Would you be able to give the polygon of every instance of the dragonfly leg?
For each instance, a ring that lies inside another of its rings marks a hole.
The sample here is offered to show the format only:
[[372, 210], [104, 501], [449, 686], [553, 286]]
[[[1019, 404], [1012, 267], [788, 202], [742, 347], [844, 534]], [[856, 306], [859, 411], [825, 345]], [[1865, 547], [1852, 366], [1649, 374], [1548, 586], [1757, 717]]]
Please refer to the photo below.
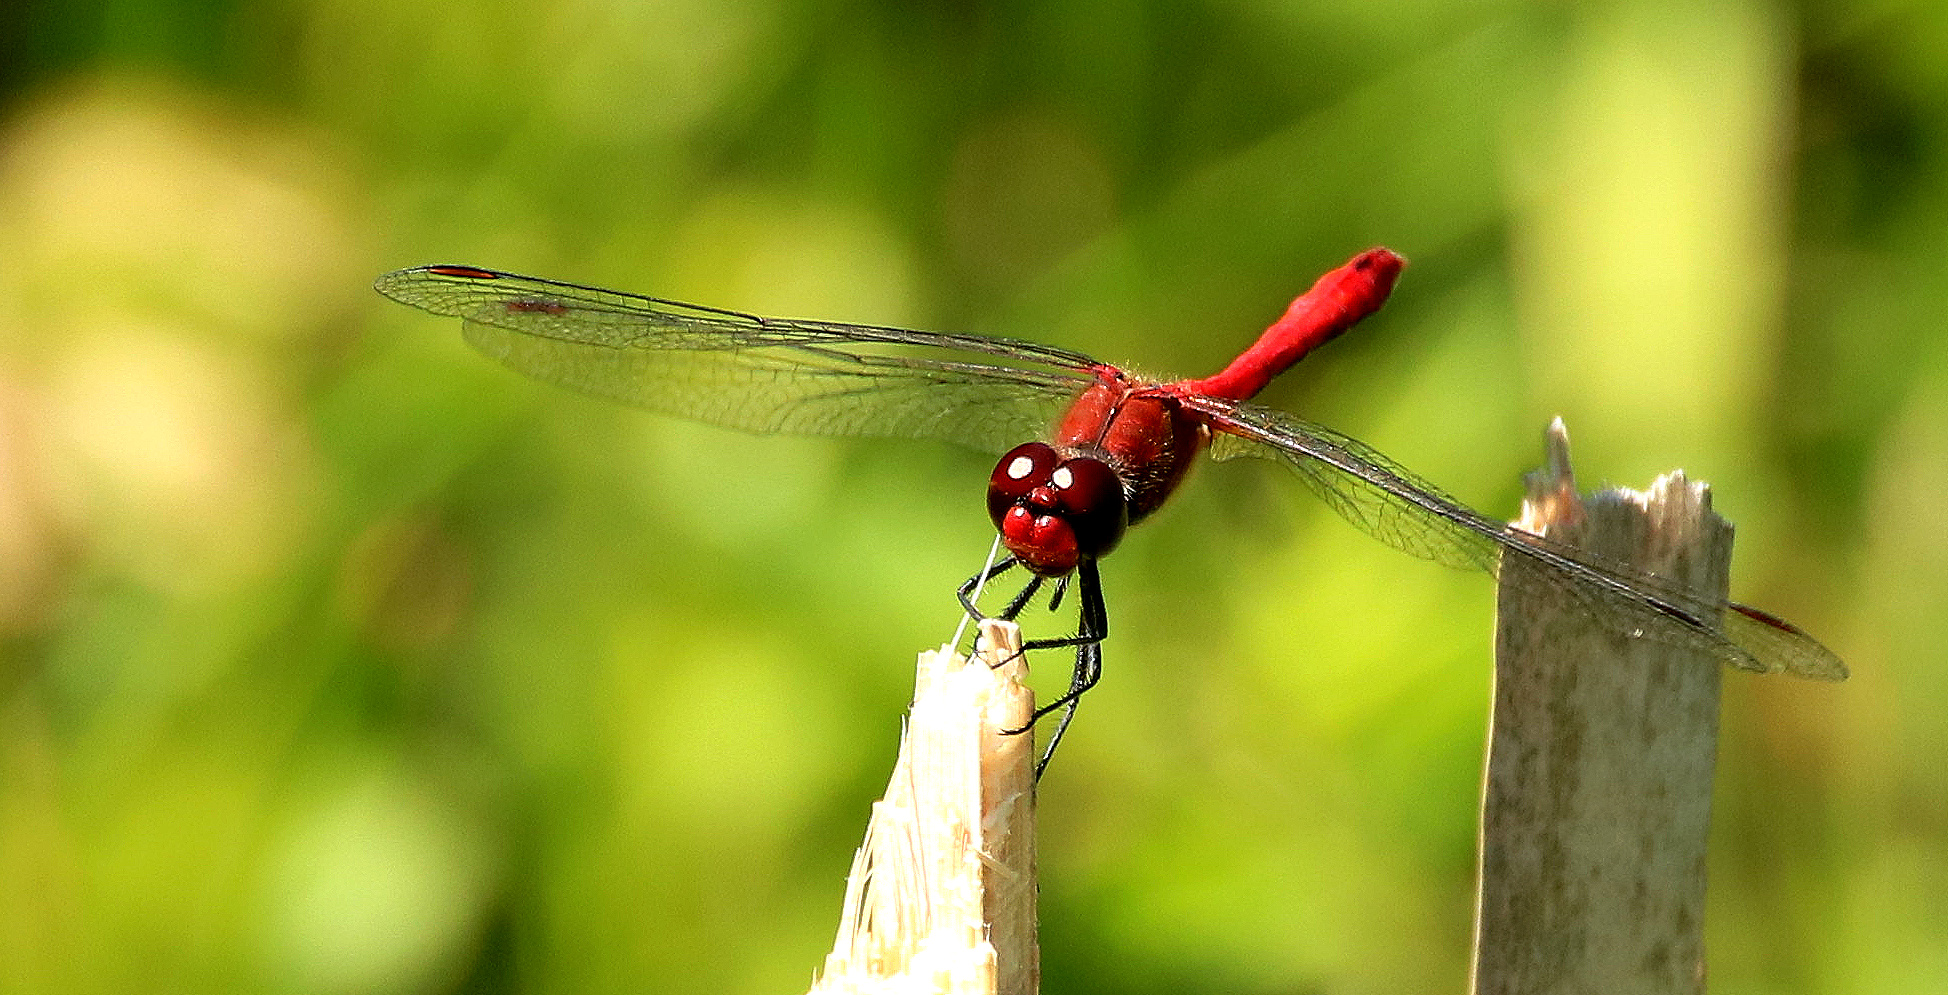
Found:
[[[965, 612], [976, 621], [990, 618], [980, 611], [976, 602], [979, 593], [978, 589], [991, 579], [1019, 564], [1018, 558], [1011, 556], [998, 561], [993, 567], [976, 574], [958, 588], [957, 597]], [[1029, 581], [1008, 603], [1001, 613], [991, 617], [1004, 621], [1013, 621], [1020, 613], [1038, 590], [1045, 579], [1039, 575], [1032, 575]]]
[[1038, 709], [1021, 729], [1004, 731], [1010, 733], [1023, 733], [1031, 729], [1039, 718], [1059, 708], [1062, 713], [1035, 767], [1037, 781], [1043, 776], [1057, 748], [1074, 718], [1082, 694], [1096, 685], [1101, 675], [1101, 651], [1099, 643], [1088, 643], [1076, 646], [1077, 660], [1069, 691], [1056, 701]]
[[[1080, 563], [1077, 575], [1081, 610], [1076, 636], [1042, 641], [1034, 648], [1049, 648], [1060, 645], [1073, 645], [1076, 650], [1076, 661], [1069, 690], [1056, 700], [1038, 708], [1021, 728], [1003, 732], [1010, 735], [1025, 733], [1041, 718], [1059, 709], [1063, 712], [1036, 766], [1037, 780], [1042, 776], [1073, 719], [1082, 695], [1095, 686], [1101, 678], [1101, 643], [1108, 635], [1106, 606], [1103, 600], [1095, 560], [1089, 559]], [[1032, 644], [1024, 644], [1025, 652]]]
[[[1020, 563], [1018, 558], [1010, 556], [971, 577], [957, 589], [957, 598], [967, 615], [977, 621], [991, 618], [982, 613], [977, 604], [979, 590], [986, 582]], [[1004, 621], [1014, 621], [1040, 588], [1046, 578], [1039, 575], [1031, 575], [1030, 579], [1017, 594], [1013, 596], [998, 615], [992, 617]], [[1032, 649], [1046, 648], [1030, 643], [1024, 645], [1013, 655], [999, 662], [997, 666], [1013, 661]]]
[[1047, 608], [1051, 613], [1059, 610], [1063, 598], [1074, 575], [1070, 574], [1062, 577], [1057, 583]]
[[[1076, 660], [1069, 688], [1061, 697], [1036, 709], [1026, 723], [1019, 728], [1003, 730], [1004, 734], [1017, 735], [1029, 732], [1040, 719], [1058, 710], [1063, 712], [1036, 767], [1036, 777], [1041, 777], [1074, 717], [1081, 696], [1097, 684], [1101, 676], [1101, 643], [1108, 635], [1107, 613], [1095, 559], [1083, 559], [1075, 573], [1058, 580], [1049, 610], [1056, 611], [1072, 578], [1076, 583], [1080, 605], [1076, 635], [1032, 640], [1022, 643], [1020, 652], [1067, 647], [1075, 648]], [[986, 619], [976, 604], [977, 590], [985, 581], [1019, 564], [1018, 558], [1007, 557], [988, 570], [969, 579], [956, 592], [963, 609], [974, 619]], [[1036, 575], [1011, 599], [996, 618], [1012, 622], [1039, 591], [1045, 578]]]

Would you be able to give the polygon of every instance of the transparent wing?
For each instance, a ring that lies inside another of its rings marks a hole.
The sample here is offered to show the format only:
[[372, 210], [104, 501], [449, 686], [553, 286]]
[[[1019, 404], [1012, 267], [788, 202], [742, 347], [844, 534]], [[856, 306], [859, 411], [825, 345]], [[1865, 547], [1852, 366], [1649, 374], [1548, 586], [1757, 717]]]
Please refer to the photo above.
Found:
[[536, 379], [667, 414], [757, 433], [937, 438], [998, 452], [1045, 433], [1060, 410], [1092, 381], [1097, 364], [1087, 356], [1028, 342], [872, 326], [774, 319], [464, 266], [428, 266], [385, 274], [374, 287], [389, 298], [435, 314], [463, 318], [465, 338], [483, 353]]
[[1749, 670], [1831, 680], [1845, 679], [1848, 671], [1835, 654], [1786, 621], [1740, 604], [1710, 600], [1625, 566], [1524, 532], [1473, 510], [1360, 441], [1289, 414], [1260, 406], [1192, 395], [1181, 399], [1185, 407], [1202, 414], [1217, 431], [1212, 452], [1219, 459], [1248, 455], [1279, 460], [1292, 469], [1321, 500], [1360, 529], [1396, 549], [1444, 564], [1498, 575], [1507, 556], [1520, 556], [1544, 568], [1535, 572], [1621, 632], [1641, 630], [1647, 637], [1706, 650], [1722, 661]]

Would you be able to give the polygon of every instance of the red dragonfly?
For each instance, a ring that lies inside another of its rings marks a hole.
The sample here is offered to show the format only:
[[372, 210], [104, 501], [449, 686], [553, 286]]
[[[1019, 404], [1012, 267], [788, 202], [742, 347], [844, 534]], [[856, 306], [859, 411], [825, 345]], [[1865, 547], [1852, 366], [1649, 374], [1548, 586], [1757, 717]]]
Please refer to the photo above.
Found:
[[1097, 683], [1107, 622], [1096, 565], [1133, 525], [1152, 514], [1176, 488], [1199, 453], [1260, 456], [1283, 463], [1332, 509], [1376, 539], [1415, 556], [1495, 575], [1511, 555], [1545, 568], [1539, 572], [1614, 629], [1696, 648], [1743, 669], [1839, 681], [1847, 670], [1834, 654], [1789, 622], [1754, 608], [1703, 596], [1485, 517], [1351, 436], [1248, 401], [1277, 374], [1382, 306], [1405, 262], [1400, 255], [1375, 247], [1324, 276], [1225, 370], [1207, 378], [1166, 382], [1145, 379], [1077, 352], [1019, 340], [851, 324], [771, 318], [464, 266], [426, 266], [382, 275], [374, 288], [393, 300], [464, 321], [464, 335], [476, 349], [532, 377], [660, 412], [752, 432], [946, 439], [992, 451], [1008, 447], [989, 479], [988, 509], [1011, 556], [962, 585], [959, 599], [976, 616], [973, 594], [986, 578], [1017, 565], [1032, 576], [999, 616], [1015, 618], [1045, 581], [1055, 580], [1054, 609], [1072, 578], [1078, 583], [1079, 623], [1074, 637], [1029, 641], [1027, 648], [1076, 647], [1077, 660], [1069, 691], [1034, 714], [1065, 710], [1037, 768], [1044, 769], [1083, 694]]

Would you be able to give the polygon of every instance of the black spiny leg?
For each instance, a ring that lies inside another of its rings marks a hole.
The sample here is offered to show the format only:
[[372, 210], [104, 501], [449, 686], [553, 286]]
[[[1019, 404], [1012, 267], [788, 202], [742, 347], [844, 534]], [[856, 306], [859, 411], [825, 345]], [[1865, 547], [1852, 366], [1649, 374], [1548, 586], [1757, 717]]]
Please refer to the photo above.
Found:
[[[1035, 768], [1038, 780], [1045, 771], [1056, 748], [1073, 719], [1081, 695], [1095, 686], [1101, 676], [1101, 643], [1107, 636], [1107, 613], [1094, 558], [1082, 560], [1075, 574], [1080, 602], [1078, 626], [1074, 636], [1029, 640], [1022, 643], [1022, 652], [1061, 647], [1075, 647], [1076, 660], [1069, 689], [1058, 699], [1038, 708], [1023, 727], [1002, 731], [1009, 736], [1028, 732], [1043, 717], [1059, 709], [1064, 712]], [[964, 609], [976, 620], [986, 618], [974, 603], [978, 585], [1020, 563], [1017, 558], [1009, 557], [963, 584], [956, 593]], [[1035, 574], [995, 618], [1012, 622], [1038, 591], [1045, 578]], [[1065, 577], [1058, 585], [1049, 607], [1056, 610], [1071, 578]]]
[[1045, 773], [1056, 749], [1073, 719], [1081, 696], [1097, 684], [1101, 676], [1101, 643], [1108, 635], [1106, 606], [1103, 598], [1095, 559], [1085, 559], [1079, 564], [1077, 574], [1080, 604], [1078, 628], [1075, 637], [1042, 641], [1046, 646], [1073, 645], [1076, 650], [1076, 661], [1069, 690], [1058, 699], [1038, 708], [1021, 729], [1004, 731], [1011, 734], [1025, 732], [1044, 716], [1060, 708], [1063, 713], [1036, 767], [1037, 780]]
[[[979, 594], [978, 588], [984, 585], [986, 581], [998, 576], [1021, 562], [1017, 557], [1009, 556], [970, 578], [957, 591], [957, 598], [968, 616], [978, 621], [990, 618], [981, 613], [975, 601]], [[1011, 599], [1000, 615], [992, 616], [1003, 621], [1014, 621], [1045, 580], [1041, 575], [1031, 574], [1030, 579], [1020, 592]]]

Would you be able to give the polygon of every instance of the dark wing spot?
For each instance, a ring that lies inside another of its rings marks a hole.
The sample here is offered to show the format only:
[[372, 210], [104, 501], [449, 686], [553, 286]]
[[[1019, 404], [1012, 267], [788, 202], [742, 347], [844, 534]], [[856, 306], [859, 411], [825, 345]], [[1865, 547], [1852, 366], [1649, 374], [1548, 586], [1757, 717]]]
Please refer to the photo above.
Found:
[[1786, 620], [1757, 608], [1734, 602], [1728, 602], [1727, 607], [1734, 612], [1783, 632], [1795, 635], [1806, 635], [1799, 628]]
[[514, 313], [538, 313], [554, 315], [566, 314], [569, 310], [566, 306], [554, 301], [540, 300], [510, 300], [505, 303], [505, 310]]

